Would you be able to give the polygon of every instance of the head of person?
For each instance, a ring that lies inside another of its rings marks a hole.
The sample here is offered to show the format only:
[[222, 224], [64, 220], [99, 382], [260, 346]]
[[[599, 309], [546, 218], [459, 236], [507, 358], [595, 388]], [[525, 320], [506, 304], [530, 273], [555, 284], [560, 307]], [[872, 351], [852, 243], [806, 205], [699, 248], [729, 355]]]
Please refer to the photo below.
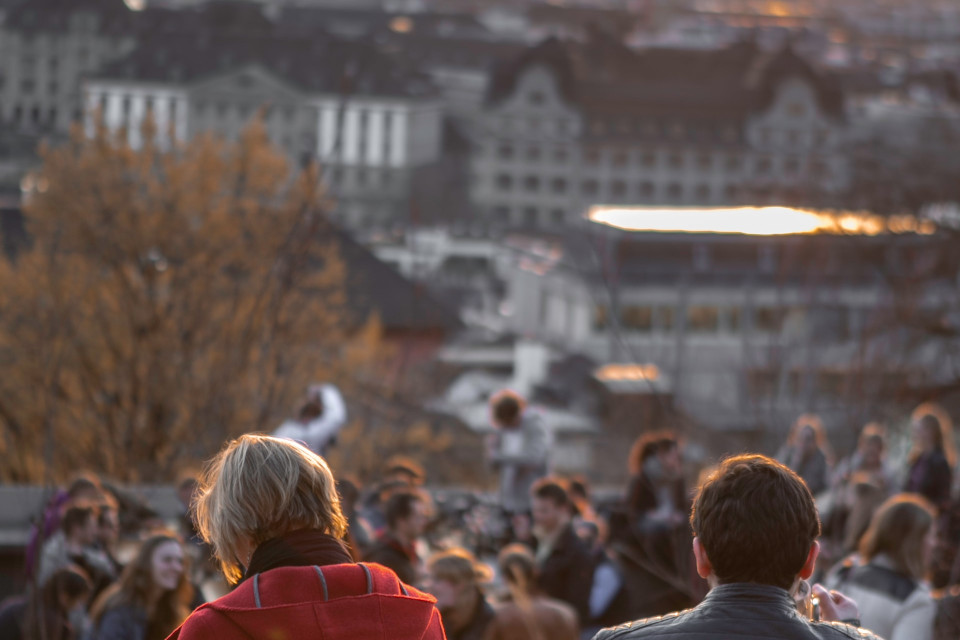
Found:
[[398, 456], [392, 456], [388, 459], [383, 471], [383, 480], [384, 484], [396, 483], [410, 487], [418, 487], [424, 484], [426, 475], [422, 465], [409, 457], [397, 455]]
[[117, 543], [120, 532], [119, 514], [116, 508], [108, 507], [100, 509], [97, 521], [97, 529], [96, 542], [108, 548]]
[[825, 430], [821, 419], [816, 414], [803, 414], [796, 419], [792, 426], [788, 439], [788, 445], [798, 450], [805, 456], [809, 455], [818, 450], [826, 452], [826, 444]]
[[472, 611], [476, 604], [477, 598], [482, 596], [479, 590], [479, 585], [490, 580], [492, 576], [489, 568], [477, 561], [470, 552], [462, 548], [454, 548], [431, 555], [427, 562], [427, 571], [426, 590], [437, 598], [437, 607], [443, 615], [453, 611]]
[[98, 503], [103, 499], [105, 492], [99, 480], [95, 475], [88, 473], [82, 473], [75, 477], [69, 484], [66, 489], [67, 498], [72, 502], [83, 503]]
[[394, 493], [387, 501], [384, 510], [384, 514], [389, 531], [398, 538], [408, 543], [414, 541], [424, 533], [429, 520], [429, 511], [426, 499], [419, 491], [406, 490]]
[[943, 408], [933, 403], [926, 403], [917, 407], [913, 412], [911, 418], [911, 424], [912, 446], [910, 454], [911, 461], [926, 453], [936, 451], [943, 454], [951, 466], [955, 465], [956, 459], [952, 436], [952, 423], [949, 416]]
[[868, 423], [862, 430], [858, 439], [857, 450], [860, 456], [862, 465], [867, 468], [876, 468], [881, 466], [885, 454], [886, 444], [885, 430], [879, 423]]
[[66, 619], [72, 611], [84, 605], [92, 590], [92, 586], [86, 573], [79, 566], [69, 565], [52, 573], [28, 601], [28, 614], [24, 622], [25, 627], [23, 637], [28, 638], [59, 637], [62, 627], [62, 621]]
[[97, 511], [91, 506], [71, 506], [65, 512], [61, 521], [61, 527], [65, 537], [70, 543], [81, 546], [87, 546], [96, 542], [98, 534], [98, 528]]
[[333, 475], [325, 460], [302, 445], [290, 440], [268, 436], [247, 434], [228, 443], [207, 466], [201, 479], [201, 488], [196, 501], [197, 527], [203, 538], [210, 543], [225, 575], [232, 582], [238, 582], [242, 576], [241, 566], [248, 565], [253, 551], [264, 542], [300, 529], [315, 529], [340, 539], [345, 535], [347, 524], [342, 513]]
[[178, 485], [177, 492], [178, 499], [183, 507], [189, 511], [197, 496], [200, 488], [199, 480], [193, 475], [187, 475], [181, 479]]
[[500, 429], [511, 429], [519, 426], [526, 406], [526, 401], [517, 393], [507, 388], [498, 392], [491, 397], [489, 402], [491, 422], [494, 427]]
[[682, 474], [682, 459], [679, 440], [671, 431], [656, 431], [641, 435], [633, 444], [629, 457], [629, 465], [631, 473], [635, 475], [644, 474], [654, 481], [664, 480], [668, 481], [678, 479]]
[[864, 560], [868, 562], [880, 555], [886, 556], [899, 571], [917, 580], [925, 578], [934, 542], [934, 526], [935, 512], [933, 506], [920, 496], [911, 494], [900, 494], [887, 499], [878, 509], [871, 520], [869, 526], [860, 543], [860, 553]]
[[698, 490], [691, 516], [698, 573], [713, 584], [750, 583], [774, 586], [789, 590], [793, 589], [798, 580], [812, 576], [819, 549], [820, 522], [813, 497], [805, 483], [789, 468], [769, 458], [759, 455], [741, 455], [726, 459], [710, 474]]
[[505, 546], [498, 554], [498, 567], [512, 593], [516, 594], [531, 595], [537, 591], [537, 576], [536, 561], [528, 546], [516, 543]]
[[570, 521], [572, 504], [566, 489], [562, 481], [556, 478], [543, 478], [534, 484], [531, 489], [532, 507], [532, 517], [535, 530], [547, 535], [553, 534]]
[[189, 604], [193, 595], [193, 588], [188, 579], [185, 554], [180, 540], [171, 534], [156, 534], [145, 540], [134, 557], [125, 568], [119, 580], [98, 598], [91, 611], [91, 617], [97, 625], [106, 610], [119, 606], [130, 605], [152, 611], [149, 628], [156, 630], [158, 637], [163, 638], [180, 624], [189, 612]]
[[351, 517], [356, 510], [356, 506], [360, 498], [360, 490], [357, 482], [349, 478], [341, 478], [336, 481], [337, 491], [340, 498], [342, 512], [347, 517]]

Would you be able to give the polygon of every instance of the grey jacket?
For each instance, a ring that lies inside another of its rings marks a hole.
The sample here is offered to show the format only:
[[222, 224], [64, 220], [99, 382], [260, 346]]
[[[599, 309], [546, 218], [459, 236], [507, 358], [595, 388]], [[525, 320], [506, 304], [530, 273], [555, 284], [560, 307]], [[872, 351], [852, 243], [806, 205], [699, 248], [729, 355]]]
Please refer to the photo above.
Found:
[[600, 631], [593, 640], [643, 640], [655, 638], [710, 640], [731, 640], [745, 638], [753, 640], [880, 640], [877, 636], [866, 630], [841, 623], [825, 622], [812, 622], [798, 613], [793, 599], [786, 590], [771, 586], [751, 584], [727, 584], [715, 587], [697, 607], [684, 611], [634, 622]]

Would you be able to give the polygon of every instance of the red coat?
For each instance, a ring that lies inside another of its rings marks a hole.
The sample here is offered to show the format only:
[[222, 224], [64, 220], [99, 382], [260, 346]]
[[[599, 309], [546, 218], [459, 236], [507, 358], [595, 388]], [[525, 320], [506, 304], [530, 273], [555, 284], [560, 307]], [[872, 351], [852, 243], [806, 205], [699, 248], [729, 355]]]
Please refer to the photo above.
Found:
[[395, 574], [378, 564], [338, 564], [319, 567], [282, 567], [270, 570], [246, 580], [231, 593], [199, 608], [167, 640], [226, 640], [237, 639], [292, 640], [316, 638], [326, 640], [446, 640], [435, 598], [399, 582]]

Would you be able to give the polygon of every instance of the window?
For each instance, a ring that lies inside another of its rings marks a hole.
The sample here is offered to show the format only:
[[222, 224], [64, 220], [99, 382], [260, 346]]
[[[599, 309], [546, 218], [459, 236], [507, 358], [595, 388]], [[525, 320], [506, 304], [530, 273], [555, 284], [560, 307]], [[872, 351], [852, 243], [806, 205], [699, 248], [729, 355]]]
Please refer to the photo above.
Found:
[[814, 144], [817, 146], [822, 146], [828, 144], [829, 140], [829, 135], [828, 131], [820, 129], [816, 131], [814, 135]]
[[709, 185], [702, 184], [697, 186], [695, 193], [697, 201], [697, 204], [702, 204], [707, 202], [710, 198], [710, 189]]
[[553, 158], [555, 162], [560, 163], [566, 163], [569, 157], [569, 154], [567, 150], [562, 148], [558, 148], [554, 150]]
[[592, 327], [593, 326], [594, 331], [607, 329], [609, 322], [609, 311], [606, 305], [597, 305], [594, 307]]
[[800, 132], [793, 130], [787, 131], [787, 141], [790, 146], [795, 146], [799, 145], [800, 141]]
[[624, 329], [636, 331], [651, 331], [653, 327], [653, 309], [648, 306], [627, 305], [622, 308], [621, 315], [621, 323]]
[[702, 153], [698, 155], [697, 162], [698, 168], [702, 170], [708, 170], [712, 168], [712, 156], [707, 153]]
[[537, 106], [542, 105], [544, 101], [544, 94], [540, 91], [533, 91], [528, 94], [528, 103], [532, 105]]
[[686, 127], [681, 123], [675, 123], [670, 126], [669, 131], [670, 137], [677, 140], [683, 139], [686, 134]]
[[626, 167], [628, 163], [628, 152], [621, 150], [619, 150], [613, 153], [612, 160], [612, 165], [619, 168]]
[[35, 83], [34, 79], [30, 78], [25, 78], [21, 80], [21, 92], [25, 94], [32, 94], [35, 88]]
[[656, 153], [651, 151], [643, 152], [642, 159], [642, 163], [645, 168], [653, 168], [657, 165], [657, 160]]
[[670, 307], [659, 307], [656, 312], [656, 324], [659, 329], [663, 331], [669, 331], [674, 328], [675, 318], [674, 308]]
[[583, 195], [588, 196], [596, 196], [599, 190], [599, 182], [595, 179], [589, 179], [583, 181], [581, 187], [581, 191]]
[[728, 184], [725, 189], [725, 198], [728, 203], [736, 202], [739, 197], [739, 190], [737, 185], [732, 184]]
[[739, 307], [731, 307], [727, 309], [726, 316], [726, 327], [732, 332], [737, 332], [740, 330], [741, 322], [741, 312]]
[[524, 180], [524, 189], [528, 192], [535, 192], [539, 191], [540, 187], [540, 181], [539, 177], [535, 176], [527, 176]]
[[681, 185], [677, 183], [670, 183], [667, 188], [667, 196], [668, 200], [673, 201], [678, 201], [682, 198], [683, 194], [683, 190]]
[[687, 308], [687, 328], [689, 331], [702, 333], [715, 332], [719, 329], [719, 312], [718, 308], [710, 306], [691, 306]]
[[551, 190], [556, 194], [565, 194], [567, 190], [567, 180], [561, 177], [551, 179]]
[[727, 171], [734, 172], [739, 171], [741, 167], [741, 160], [740, 156], [733, 154], [727, 156], [725, 164]]
[[784, 314], [783, 309], [776, 307], [763, 306], [755, 308], [753, 316], [753, 328], [760, 331], [776, 333], [781, 330], [784, 318]]
[[585, 160], [588, 165], [599, 165], [601, 158], [601, 153], [599, 149], [595, 148], [591, 148], [586, 151]]
[[48, 122], [51, 126], [55, 125], [57, 118], [57, 110], [55, 107], [51, 107], [48, 112]]
[[537, 225], [538, 212], [539, 213], [537, 208], [532, 206], [528, 206], [523, 208], [524, 225], [532, 227]]
[[756, 168], [756, 173], [760, 175], [766, 175], [770, 173], [772, 168], [772, 162], [770, 158], [766, 156], [762, 156], [757, 159]]
[[595, 120], [591, 125], [591, 131], [596, 135], [602, 135], [606, 133], [607, 129], [606, 123], [601, 120]]
[[566, 215], [563, 209], [556, 208], [551, 211], [551, 216], [553, 223], [557, 225], [561, 225], [564, 223]]
[[611, 184], [611, 195], [618, 198], [623, 198], [627, 193], [627, 186], [625, 181], [621, 180], [614, 180]]
[[541, 151], [539, 147], [532, 146], [527, 149], [526, 156], [526, 160], [534, 162], [540, 160], [541, 156]]
[[497, 188], [501, 191], [510, 191], [513, 186], [513, 179], [510, 175], [504, 174], [499, 174], [496, 178], [496, 182]]
[[55, 80], [48, 83], [48, 93], [52, 96], [56, 96], [59, 90], [58, 84]]
[[798, 103], [794, 102], [787, 105], [787, 114], [791, 117], [796, 118], [800, 118], [806, 115], [807, 111], [806, 106], [802, 103]]
[[639, 186], [639, 195], [643, 198], [652, 198], [655, 191], [655, 187], [653, 183], [648, 181], [644, 181]]
[[504, 144], [498, 147], [497, 151], [497, 155], [499, 159], [504, 160], [511, 160], [514, 156], [514, 149], [512, 145]]
[[674, 152], [668, 155], [668, 163], [671, 168], [676, 169], [681, 169], [684, 163], [682, 154]]
[[773, 135], [772, 131], [768, 128], [764, 128], [759, 130], [759, 139], [761, 144], [769, 144], [773, 142]]
[[789, 157], [785, 160], [784, 167], [784, 172], [790, 175], [795, 175], [799, 173], [800, 169], [800, 162], [798, 158], [794, 157]]

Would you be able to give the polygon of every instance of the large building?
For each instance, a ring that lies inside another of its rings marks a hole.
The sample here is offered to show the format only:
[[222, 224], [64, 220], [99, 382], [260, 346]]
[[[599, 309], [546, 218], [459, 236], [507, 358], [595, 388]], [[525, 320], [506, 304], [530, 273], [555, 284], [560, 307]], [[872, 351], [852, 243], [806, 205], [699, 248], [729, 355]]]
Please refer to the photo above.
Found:
[[547, 226], [573, 222], [592, 204], [632, 203], [707, 206], [711, 205], [828, 202], [847, 187], [848, 167], [842, 152], [846, 128], [843, 97], [833, 81], [811, 67], [788, 47], [769, 53], [746, 41], [720, 51], [647, 50], [639, 53], [613, 41], [566, 42], [550, 38], [499, 67], [489, 87], [486, 108], [474, 131], [471, 202], [479, 214], [506, 225]]
[[295, 165], [317, 159], [324, 168], [325, 177], [338, 202], [336, 215], [353, 228], [399, 218], [408, 205], [417, 171], [439, 161], [442, 130], [442, 107], [431, 84], [419, 74], [402, 70], [369, 45], [323, 36], [315, 37], [270, 34], [166, 35], [144, 41], [134, 53], [106, 67], [83, 85], [87, 127], [92, 127], [99, 113], [110, 130], [125, 130], [133, 147], [141, 144], [141, 127], [148, 113], [152, 114], [161, 143], [169, 143], [169, 136], [182, 141], [207, 132], [233, 141], [257, 114], [262, 114], [268, 135]]

